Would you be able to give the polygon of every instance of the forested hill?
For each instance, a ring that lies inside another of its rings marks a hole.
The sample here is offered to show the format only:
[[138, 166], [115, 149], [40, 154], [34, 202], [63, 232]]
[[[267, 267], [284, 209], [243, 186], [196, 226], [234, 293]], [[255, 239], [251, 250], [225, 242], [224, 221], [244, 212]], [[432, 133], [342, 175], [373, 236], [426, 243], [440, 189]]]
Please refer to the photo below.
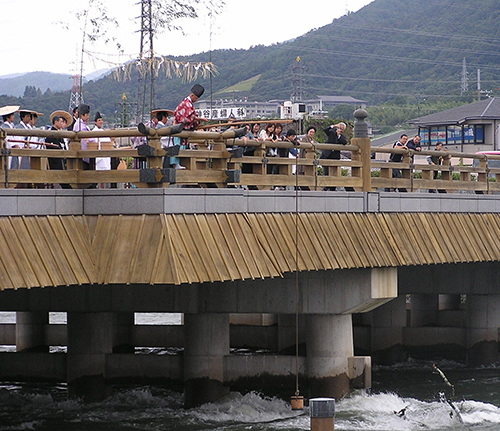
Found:
[[[251, 100], [289, 99], [293, 88], [291, 69], [299, 56], [304, 70], [303, 75], [306, 98], [318, 95], [347, 95], [366, 100], [372, 105], [388, 101], [412, 100], [417, 101], [448, 100], [460, 97], [462, 64], [465, 57], [467, 63], [469, 96], [476, 93], [477, 68], [481, 69], [481, 88], [498, 96], [500, 91], [500, 0], [375, 0], [356, 13], [352, 13], [335, 20], [330, 24], [310, 32], [294, 40], [266, 47], [257, 46], [247, 50], [221, 50], [212, 52], [212, 59], [220, 73], [213, 78], [213, 97], [247, 97]], [[130, 102], [135, 102], [137, 91], [137, 75], [132, 74], [131, 79], [125, 82], [114, 81], [110, 76], [97, 81], [92, 81], [84, 86], [84, 97], [92, 106], [110, 116], [115, 112], [124, 92]], [[160, 74], [156, 86], [159, 106], [173, 108], [188, 91], [192, 84], [176, 79], [168, 79]], [[265, 31], [265, 25], [254, 28], [242, 18], [242, 31]], [[208, 61], [209, 53], [178, 59], [193, 61]], [[249, 90], [238, 83], [259, 76]], [[199, 82], [210, 88], [208, 80]], [[283, 21], [280, 25], [294, 25]], [[318, 15], [329, 11], [318, 10]], [[301, 19], [298, 11], [296, 20]]]
[[[342, 17], [325, 26], [291, 41], [266, 47], [259, 46], [246, 50], [222, 50], [211, 53], [220, 74], [213, 79], [213, 92], [217, 93], [248, 79], [260, 75], [250, 91], [236, 91], [236, 97], [248, 97], [252, 100], [268, 100], [276, 98], [289, 98], [293, 89], [291, 69], [299, 56], [304, 67], [304, 89], [310, 97], [320, 94], [337, 95], [350, 95], [374, 104], [393, 99], [410, 98], [418, 100], [445, 99], [460, 96], [462, 64], [465, 57], [469, 79], [469, 93], [475, 93], [477, 69], [481, 69], [482, 89], [498, 94], [500, 85], [500, 5], [499, 0], [376, 0], [357, 12]], [[159, 105], [172, 107], [184, 96], [190, 85], [177, 80], [160, 77], [157, 84]], [[87, 87], [89, 91], [99, 91], [106, 87], [123, 87], [124, 83], [111, 83], [107, 77], [105, 87], [103, 80]], [[131, 82], [125, 84], [133, 99], [136, 92], [136, 82], [133, 77]], [[202, 53], [182, 60], [208, 60], [208, 53]], [[265, 31], [265, 27], [256, 30], [245, 29], [241, 31]], [[234, 95], [230, 90], [225, 97]], [[116, 88], [118, 98], [122, 93]], [[208, 82], [201, 82], [209, 88]], [[318, 14], [327, 12], [318, 10]]]

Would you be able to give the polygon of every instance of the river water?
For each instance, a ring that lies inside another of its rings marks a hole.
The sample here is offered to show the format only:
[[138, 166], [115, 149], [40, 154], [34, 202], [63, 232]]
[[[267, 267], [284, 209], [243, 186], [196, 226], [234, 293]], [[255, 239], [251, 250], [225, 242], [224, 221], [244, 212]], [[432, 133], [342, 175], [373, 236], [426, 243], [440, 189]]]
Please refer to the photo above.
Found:
[[[291, 412], [289, 401], [251, 392], [244, 395], [233, 393], [218, 402], [187, 410], [183, 408], [182, 394], [160, 386], [115, 386], [114, 394], [103, 402], [87, 404], [68, 398], [66, 384], [32, 384], [9, 382], [0, 382], [0, 430], [87, 431], [120, 431], [133, 430], [156, 431], [165, 430], [188, 431], [215, 430], [240, 431], [310, 430], [310, 421], [307, 408], [302, 412]], [[372, 393], [359, 392], [336, 403], [335, 430], [350, 430], [434, 430], [438, 431], [465, 430], [483, 431], [500, 429], [500, 369], [494, 367], [471, 369], [457, 363], [442, 361], [436, 363], [455, 386], [454, 406], [458, 415], [439, 393], [451, 396], [451, 390], [433, 369], [431, 362], [410, 360], [406, 363], [388, 367], [374, 367]], [[172, 317], [172, 322], [180, 320], [178, 315]], [[404, 414], [396, 415], [404, 409]]]

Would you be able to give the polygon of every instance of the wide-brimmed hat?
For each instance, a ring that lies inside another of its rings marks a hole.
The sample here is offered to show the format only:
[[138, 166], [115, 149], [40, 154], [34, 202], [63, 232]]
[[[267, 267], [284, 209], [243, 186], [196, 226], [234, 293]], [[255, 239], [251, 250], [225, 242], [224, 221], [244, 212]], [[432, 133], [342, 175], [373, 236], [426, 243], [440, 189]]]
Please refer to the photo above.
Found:
[[6, 106], [0, 107], [0, 116], [7, 115], [9, 115], [18, 111], [20, 106], [16, 106], [10, 105], [8, 106]]
[[69, 126], [72, 123], [73, 119], [72, 115], [67, 112], [68, 111], [60, 110], [56, 110], [50, 114], [50, 119], [51, 123], [52, 121], [55, 116], [59, 116], [64, 118]]
[[151, 116], [156, 116], [158, 112], [166, 112], [168, 117], [174, 115], [174, 111], [167, 109], [155, 109], [151, 111]]
[[30, 109], [28, 109], [20, 108], [18, 111], [22, 119], [25, 115], [30, 115], [31, 118], [35, 117], [33, 116], [39, 117], [37, 116], [43, 115], [34, 110]]

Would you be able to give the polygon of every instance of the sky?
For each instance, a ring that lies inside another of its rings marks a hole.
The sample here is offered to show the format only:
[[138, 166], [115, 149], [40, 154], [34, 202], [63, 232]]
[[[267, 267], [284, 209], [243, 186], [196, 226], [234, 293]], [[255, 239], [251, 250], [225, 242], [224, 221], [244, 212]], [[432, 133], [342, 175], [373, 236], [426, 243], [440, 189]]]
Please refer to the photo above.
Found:
[[[106, 26], [109, 35], [116, 38], [125, 53], [119, 55], [115, 43], [90, 42], [86, 40], [84, 45], [85, 51], [82, 62], [82, 48], [84, 20], [77, 18], [77, 14], [87, 9], [90, 3], [89, 18], [99, 16], [99, 9], [95, 2], [102, 0], [83, 0], [79, 2], [62, 2], [58, 0], [0, 0], [0, 27], [6, 41], [1, 46], [0, 76], [38, 71], [72, 74], [80, 73], [82, 64], [84, 75], [126, 62], [138, 56], [140, 43], [139, 22], [135, 19], [140, 13], [139, 0], [105, 0], [105, 5], [109, 16], [116, 17], [119, 27]], [[210, 20], [206, 13], [198, 18], [179, 22], [185, 34], [178, 31], [164, 32], [154, 41], [154, 52], [165, 56], [186, 55], [220, 49], [245, 49], [257, 45], [268, 45], [285, 41], [304, 34], [310, 30], [327, 24], [349, 12], [355, 12], [374, 0], [309, 0], [305, 2], [285, 0], [225, 0], [226, 4], [221, 13]]]

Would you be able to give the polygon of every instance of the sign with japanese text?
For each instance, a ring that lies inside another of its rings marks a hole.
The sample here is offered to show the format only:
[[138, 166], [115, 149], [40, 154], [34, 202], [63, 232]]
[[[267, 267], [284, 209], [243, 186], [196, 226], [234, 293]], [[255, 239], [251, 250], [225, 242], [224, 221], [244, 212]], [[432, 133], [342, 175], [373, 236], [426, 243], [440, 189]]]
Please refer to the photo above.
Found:
[[204, 118], [214, 120], [220, 119], [224, 120], [228, 119], [231, 115], [235, 117], [235, 119], [241, 120], [246, 118], [246, 108], [240, 107], [226, 107], [228, 108], [206, 109], [196, 110], [196, 116]]

